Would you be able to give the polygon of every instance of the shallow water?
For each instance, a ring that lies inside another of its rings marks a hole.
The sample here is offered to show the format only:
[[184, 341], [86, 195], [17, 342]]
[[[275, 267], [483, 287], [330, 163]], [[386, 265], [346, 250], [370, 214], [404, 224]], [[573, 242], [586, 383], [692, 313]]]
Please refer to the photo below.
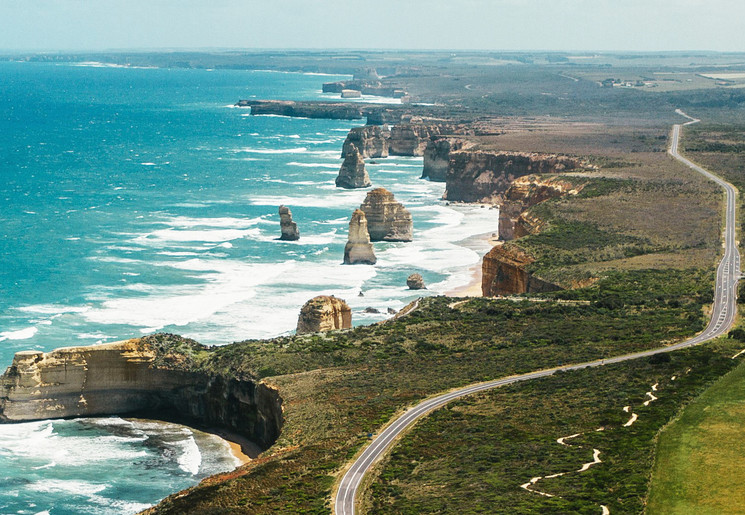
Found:
[[[350, 302], [355, 325], [373, 322], [388, 316], [364, 313], [366, 307], [399, 309], [417, 296], [445, 292], [470, 280], [468, 267], [478, 262], [478, 251], [457, 244], [467, 237], [497, 230], [497, 211], [470, 206], [446, 206], [440, 199], [445, 185], [420, 180], [422, 158], [387, 158], [367, 166], [373, 185], [389, 188], [414, 214], [414, 241], [410, 243], [376, 243], [377, 266], [342, 266], [349, 217], [367, 192], [337, 189], [333, 183], [341, 163], [340, 150], [348, 129], [362, 122], [249, 116], [247, 110], [230, 107], [240, 98], [322, 99], [321, 83], [334, 77], [266, 72], [112, 68], [0, 62], [0, 317], [0, 363], [9, 364], [15, 351], [107, 342], [163, 331], [175, 332], [211, 345], [292, 333], [301, 304], [317, 294], [333, 294]], [[181, 466], [194, 447], [178, 447], [162, 454], [111, 434], [111, 426], [91, 422], [65, 421], [1, 427], [0, 474], [8, 474], [0, 493], [0, 511], [48, 510], [42, 499], [69, 499], [71, 512], [103, 513], [116, 502], [132, 498], [132, 507], [116, 506], [123, 514], [194, 483], [204, 471]], [[86, 441], [93, 452], [79, 454], [75, 468], [44, 456], [60, 441]], [[279, 242], [279, 204], [289, 205], [302, 236], [298, 242]], [[101, 473], [122, 462], [117, 474], [138, 478], [130, 484], [148, 483], [129, 496], [127, 484], [118, 485]], [[410, 292], [405, 285], [407, 275], [421, 272], [429, 288], [426, 292]], [[105, 445], [112, 446], [111, 456], [132, 452], [132, 459], [87, 459]], [[24, 450], [30, 440], [43, 451], [33, 456]], [[225, 448], [211, 447], [207, 454], [226, 457]], [[133, 454], [153, 451], [142, 459]], [[64, 513], [58, 504], [50, 513]]]

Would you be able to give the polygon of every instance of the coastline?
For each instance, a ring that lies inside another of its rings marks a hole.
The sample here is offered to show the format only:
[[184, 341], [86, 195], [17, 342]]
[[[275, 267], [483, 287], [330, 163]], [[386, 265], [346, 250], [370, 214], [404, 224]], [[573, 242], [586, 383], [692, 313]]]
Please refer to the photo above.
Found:
[[204, 430], [205, 432], [219, 437], [229, 446], [231, 453], [236, 460], [236, 468], [246, 464], [258, 457], [262, 450], [258, 445], [244, 437], [235, 433], [216, 427], [211, 427]]
[[480, 255], [479, 261], [468, 269], [472, 277], [469, 282], [446, 292], [444, 295], [454, 297], [482, 297], [482, 291], [481, 285], [482, 275], [482, 261], [483, 255], [500, 242], [496, 232], [489, 232], [467, 238], [458, 244], [475, 251]]

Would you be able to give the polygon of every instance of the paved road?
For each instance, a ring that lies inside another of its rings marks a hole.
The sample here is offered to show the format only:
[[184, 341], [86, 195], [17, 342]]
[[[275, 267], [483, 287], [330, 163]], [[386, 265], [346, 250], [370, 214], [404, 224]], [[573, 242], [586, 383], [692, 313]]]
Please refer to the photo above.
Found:
[[[695, 337], [671, 346], [589, 362], [547, 369], [486, 382], [459, 389], [428, 399], [409, 409], [382, 431], [357, 459], [342, 478], [335, 496], [334, 510], [337, 515], [353, 515], [355, 511], [355, 500], [365, 475], [372, 467], [390, 448], [398, 436], [420, 418], [455, 399], [474, 393], [513, 383], [549, 376], [560, 370], [573, 370], [636, 359], [700, 344], [719, 336], [729, 330], [735, 317], [737, 281], [740, 277], [740, 257], [735, 239], [736, 191], [732, 185], [678, 154], [678, 147], [681, 125], [674, 125], [668, 152], [671, 156], [720, 185], [726, 191], [726, 211], [725, 220], [724, 255], [717, 269], [716, 290], [711, 318], [705, 330]], [[699, 121], [678, 110], [677, 113], [689, 119], [685, 126]]]

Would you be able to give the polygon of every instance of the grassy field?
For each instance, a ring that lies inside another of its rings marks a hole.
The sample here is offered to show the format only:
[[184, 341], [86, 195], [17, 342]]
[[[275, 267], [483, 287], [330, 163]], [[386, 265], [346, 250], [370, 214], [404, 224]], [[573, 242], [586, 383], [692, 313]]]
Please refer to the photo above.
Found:
[[[562, 374], [532, 382], [501, 388], [452, 403], [421, 421], [396, 447], [381, 467], [379, 476], [364, 500], [371, 513], [417, 514], [421, 513], [600, 514], [602, 504], [613, 513], [639, 513], [643, 511], [657, 433], [678, 410], [719, 377], [738, 364], [729, 357], [745, 346], [744, 342], [724, 340], [710, 346], [637, 361]], [[533, 478], [564, 473], [563, 475], [538, 481], [531, 487], [551, 497], [520, 488]], [[601, 462], [580, 473], [582, 465], [593, 461], [593, 449], [598, 449]], [[567, 445], [557, 444], [557, 438], [579, 435], [566, 440]], [[625, 427], [634, 413], [638, 416], [631, 426]], [[652, 392], [657, 399], [644, 405], [651, 398], [646, 392]], [[685, 469], [695, 474], [695, 465]], [[663, 509], [655, 513], [675, 513]], [[672, 489], [681, 486], [673, 481]], [[661, 495], [671, 495], [671, 489]]]
[[745, 476], [745, 448], [741, 445], [742, 428], [745, 424], [745, 365], [740, 365], [708, 389], [698, 398], [683, 410], [679, 417], [660, 434], [650, 489], [647, 513], [651, 515], [674, 514], [730, 514], [741, 513], [745, 504], [745, 491], [742, 487]]

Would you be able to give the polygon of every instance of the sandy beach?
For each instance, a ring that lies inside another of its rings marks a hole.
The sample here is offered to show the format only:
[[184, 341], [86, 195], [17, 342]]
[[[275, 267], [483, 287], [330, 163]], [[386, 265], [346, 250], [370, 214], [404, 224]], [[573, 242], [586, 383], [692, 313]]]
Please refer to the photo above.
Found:
[[[470, 267], [471, 279], [467, 284], [446, 292], [446, 295], [456, 297], [478, 297], [482, 296], [481, 282], [482, 276], [482, 262], [480, 258], [479, 262]], [[475, 251], [482, 257], [494, 246], [499, 242], [496, 232], [491, 232], [477, 235], [462, 241], [460, 245]]]
[[262, 450], [258, 445], [244, 437], [235, 433], [230, 432], [220, 428], [210, 428], [204, 431], [220, 437], [227, 442], [230, 447], [232, 455], [243, 465], [258, 457]]

